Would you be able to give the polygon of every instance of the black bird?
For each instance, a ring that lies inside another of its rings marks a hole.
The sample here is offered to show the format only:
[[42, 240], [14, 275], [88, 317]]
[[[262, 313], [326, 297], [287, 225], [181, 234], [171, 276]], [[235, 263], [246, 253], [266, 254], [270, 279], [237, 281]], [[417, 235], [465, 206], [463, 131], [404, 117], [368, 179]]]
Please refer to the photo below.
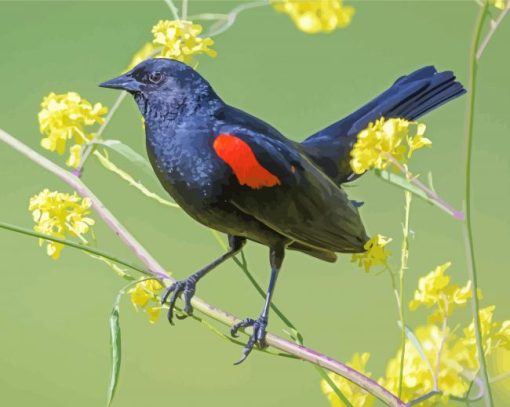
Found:
[[359, 132], [380, 117], [413, 120], [464, 93], [464, 89], [451, 72], [438, 73], [433, 66], [425, 67], [399, 79], [386, 91], [352, 114], [309, 137], [301, 143], [289, 140], [269, 124], [224, 102], [205, 79], [192, 68], [178, 61], [160, 58], [146, 60], [124, 75], [102, 83], [102, 87], [126, 90], [132, 94], [145, 120], [147, 153], [157, 177], [174, 200], [196, 221], [228, 235], [229, 251], [186, 279], [173, 284], [164, 292], [163, 303], [170, 297], [168, 319], [172, 322], [174, 306], [179, 295], [183, 294], [185, 313], [192, 314], [190, 301], [195, 292], [196, 283], [211, 270], [240, 251], [248, 239], [268, 246], [271, 275], [265, 303], [258, 319], [247, 318], [231, 328], [234, 337], [239, 329], [252, 326], [253, 330], [239, 363], [247, 357], [256, 343], [263, 347], [272, 293], [287, 249], [296, 250], [329, 262], [336, 261], [336, 253], [363, 253], [367, 237], [355, 203], [349, 200], [341, 185], [356, 178], [349, 165], [350, 153]]

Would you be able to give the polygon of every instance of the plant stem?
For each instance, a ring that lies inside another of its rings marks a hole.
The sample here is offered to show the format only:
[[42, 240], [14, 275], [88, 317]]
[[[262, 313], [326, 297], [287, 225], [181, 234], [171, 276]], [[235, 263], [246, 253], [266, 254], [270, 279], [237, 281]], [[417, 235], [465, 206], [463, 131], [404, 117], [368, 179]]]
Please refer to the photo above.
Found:
[[[52, 173], [78, 192], [83, 197], [87, 197], [91, 200], [93, 208], [106, 224], [122, 241], [145, 265], [150, 273], [161, 280], [166, 280], [171, 283], [176, 282], [156, 260], [117, 219], [79, 178], [49, 160], [4, 131], [0, 129], [0, 140], [16, 150], [35, 163]], [[389, 406], [394, 407], [402, 407], [406, 405], [403, 401], [372, 379], [344, 364], [314, 350], [289, 341], [267, 332], [266, 343], [276, 349], [295, 356], [303, 360], [324, 368], [339, 375], [356, 384]], [[241, 320], [237, 317], [212, 305], [197, 297], [193, 297], [192, 302], [194, 309], [230, 327]]]
[[179, 20], [178, 10], [174, 3], [173, 4], [173, 0], [164, 0], [171, 12], [174, 19], [175, 20]]
[[[108, 124], [128, 93], [124, 91], [121, 91], [108, 113], [103, 123], [100, 127], [95, 135], [94, 139], [100, 139], [104, 131]], [[86, 149], [81, 157], [80, 164], [73, 172], [75, 175], [80, 176], [83, 172], [84, 167], [85, 163], [90, 155], [95, 149], [96, 145], [91, 140], [87, 145]]]
[[181, 7], [181, 16], [182, 20], [186, 20], [187, 19], [188, 11], [188, 0], [182, 0]]
[[403, 236], [401, 252], [401, 263], [399, 273], [399, 310], [401, 325], [402, 325], [401, 334], [402, 349], [400, 363], [398, 394], [400, 399], [402, 396], [405, 358], [406, 344], [405, 322], [404, 303], [404, 275], [408, 267], [409, 245], [409, 226], [410, 208], [412, 196], [411, 192], [405, 190], [405, 215], [403, 227]]
[[336, 384], [334, 382], [324, 370], [318, 366], [314, 366], [317, 371], [321, 377], [330, 387], [341, 401], [346, 407], [353, 407], [349, 400], [347, 398], [340, 390]]
[[146, 275], [151, 275], [145, 269], [121, 259], [104, 251], [67, 240], [33, 231], [32, 230], [2, 222], [0, 222], [0, 229], [3, 229], [30, 236], [59, 243], [94, 255], [99, 256], [112, 261], [116, 263], [127, 267]]
[[175, 203], [162, 198], [155, 193], [149, 190], [140, 182], [135, 181], [133, 177], [125, 171], [116, 166], [106, 155], [102, 154], [98, 151], [96, 151], [93, 153], [103, 166], [108, 170], [114, 173], [124, 180], [130, 185], [139, 190], [143, 194], [148, 197], [166, 206], [174, 208], [180, 209], [179, 205]]
[[476, 57], [477, 61], [479, 61], [485, 49], [492, 38], [497, 29], [510, 10], [510, 1], [508, 1], [505, 9], [501, 12], [496, 20], [491, 21], [491, 25], [490, 29], [487, 33], [483, 40], [481, 41], [476, 53]]
[[241, 4], [233, 8], [225, 17], [226, 23], [215, 30], [214, 28], [209, 30], [204, 36], [209, 37], [216, 36], [223, 33], [229, 29], [234, 23], [240, 13], [246, 10], [259, 7], [266, 6], [270, 4], [268, 0], [264, 0], [266, 1], [262, 1], [246, 3]]
[[484, 387], [484, 402], [486, 406], [492, 406], [493, 402], [483, 347], [483, 342], [479, 309], [478, 286], [472, 225], [471, 190], [472, 151], [473, 143], [474, 113], [476, 88], [477, 70], [477, 61], [476, 57], [478, 45], [480, 41], [481, 34], [486, 18], [489, 5], [486, 0], [480, 11], [475, 27], [471, 46], [470, 63], [469, 88], [471, 92], [468, 102], [466, 134], [465, 184], [465, 195], [464, 200], [466, 216], [466, 221], [463, 225], [467, 265], [469, 276], [472, 282], [472, 298], [471, 303], [475, 329], [476, 345], [480, 368], [480, 372]]
[[[397, 167], [405, 176], [408, 181], [415, 186], [420, 190], [425, 193], [427, 197], [431, 200], [439, 207], [448, 213], [452, 215], [455, 219], [460, 220], [464, 220], [465, 218], [464, 213], [456, 210], [447, 202], [442, 198], [434, 191], [428, 187], [417, 178], [403, 165], [394, 157], [390, 154], [386, 152], [386, 155], [393, 165]], [[391, 183], [390, 176], [382, 177], [383, 178]], [[380, 171], [379, 174], [383, 174]]]

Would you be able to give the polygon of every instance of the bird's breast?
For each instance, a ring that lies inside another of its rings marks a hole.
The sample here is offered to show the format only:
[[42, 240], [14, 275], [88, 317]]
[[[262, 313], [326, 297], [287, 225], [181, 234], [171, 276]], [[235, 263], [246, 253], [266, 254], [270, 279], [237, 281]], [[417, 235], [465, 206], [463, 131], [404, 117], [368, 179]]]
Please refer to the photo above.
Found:
[[185, 139], [180, 139], [176, 137], [163, 140], [151, 137], [147, 137], [147, 150], [150, 161], [158, 178], [163, 186], [176, 202], [185, 207], [189, 206], [194, 210], [203, 210], [209, 206], [225, 199], [224, 192], [225, 167], [221, 165], [211, 149], [201, 140], [197, 140], [191, 136]]

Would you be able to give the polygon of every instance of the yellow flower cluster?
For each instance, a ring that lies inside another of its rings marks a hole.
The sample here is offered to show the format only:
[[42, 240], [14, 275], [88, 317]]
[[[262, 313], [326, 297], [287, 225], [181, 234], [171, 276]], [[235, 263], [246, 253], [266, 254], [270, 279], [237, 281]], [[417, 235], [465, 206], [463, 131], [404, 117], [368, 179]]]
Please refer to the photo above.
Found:
[[357, 136], [357, 140], [351, 152], [351, 159], [350, 164], [354, 173], [361, 174], [372, 168], [385, 169], [391, 162], [392, 158], [400, 162], [405, 163], [407, 158], [410, 158], [413, 152], [423, 147], [432, 145], [431, 141], [423, 136], [426, 128], [424, 124], [395, 118], [389, 119], [381, 118], [374, 123], [370, 123], [368, 127], [360, 132]]
[[47, 150], [54, 151], [61, 155], [65, 153], [67, 141], [72, 139], [75, 143], [70, 150], [70, 156], [66, 164], [72, 167], [76, 167], [79, 165], [82, 145], [94, 138], [94, 133], [87, 133], [85, 127], [104, 122], [103, 115], [107, 112], [107, 108], [100, 103], [92, 104], [88, 101], [84, 99], [76, 92], [70, 92], [63, 94], [59, 94], [51, 93], [43, 99], [41, 106], [41, 110], [38, 115], [40, 131], [45, 137], [41, 141], [41, 146]]
[[[374, 403], [374, 397], [365, 391], [346, 379], [333, 373], [328, 373], [329, 377], [342, 393], [351, 403], [353, 407], [357, 407], [361, 406], [366, 407], [371, 407]], [[347, 365], [369, 377], [370, 377], [372, 373], [366, 372], [366, 365], [370, 356], [370, 353], [356, 353]], [[321, 390], [326, 395], [330, 402], [332, 407], [344, 407], [345, 405], [338, 397], [326, 380], [322, 379], [321, 382]]]
[[[90, 227], [95, 223], [93, 219], [86, 216], [90, 214], [91, 201], [87, 198], [82, 198], [75, 193], [71, 194], [44, 189], [44, 190], [30, 199], [29, 209], [32, 213], [33, 219], [36, 223], [34, 230], [43, 234], [60, 238], [64, 238], [68, 235], [79, 238], [86, 243], [84, 235], [90, 231]], [[40, 245], [47, 242], [47, 254], [54, 259], [58, 259], [63, 246], [61, 243], [53, 242], [42, 239], [39, 240]]]
[[[466, 394], [470, 386], [470, 381], [463, 376], [465, 367], [460, 361], [466, 354], [477, 358], [474, 350], [467, 352], [467, 349], [452, 341], [453, 337], [449, 331], [444, 332], [436, 325], [421, 326], [415, 330], [415, 335], [421, 345], [422, 355], [410, 340], [406, 341], [406, 352], [404, 362], [402, 390], [402, 400], [407, 401], [414, 400], [434, 389], [435, 379], [442, 394], [426, 400], [419, 404], [421, 407], [436, 406], [442, 405], [446, 406], [450, 405], [448, 401], [451, 395], [462, 397]], [[379, 379], [379, 383], [394, 394], [398, 394], [400, 375], [400, 364], [402, 349], [388, 362], [384, 378]], [[439, 363], [436, 357], [441, 352]], [[439, 375], [435, 378], [437, 366]]]
[[377, 234], [365, 243], [364, 247], [366, 251], [362, 253], [356, 253], [352, 255], [351, 262], [358, 262], [358, 266], [363, 266], [366, 272], [369, 272], [370, 268], [377, 265], [381, 265], [386, 266], [387, 260], [391, 253], [384, 247], [393, 239]]
[[202, 26], [199, 24], [194, 24], [190, 21], [178, 20], [161, 20], [153, 27], [152, 32], [154, 36], [153, 43], [157, 46], [161, 46], [162, 50], [160, 56], [175, 59], [187, 63], [191, 63], [193, 55], [200, 54], [205, 54], [214, 58], [218, 53], [208, 47], [215, 43], [211, 38], [201, 38], [199, 36], [202, 31]]
[[451, 263], [447, 262], [437, 267], [424, 277], [420, 278], [418, 285], [418, 289], [415, 291], [413, 300], [409, 304], [410, 309], [414, 310], [423, 305], [429, 308], [433, 306], [437, 307], [435, 311], [429, 316], [429, 322], [441, 322], [452, 313], [455, 308], [460, 305], [464, 305], [471, 297], [471, 280], [463, 287], [454, 284], [450, 284], [450, 277], [445, 275], [445, 271], [450, 267]]
[[162, 57], [175, 59], [188, 64], [193, 62], [193, 56], [197, 54], [205, 54], [212, 57], [217, 55], [216, 51], [210, 48], [215, 42], [209, 37], [203, 38], [199, 36], [204, 28], [199, 24], [195, 24], [190, 21], [180, 20], [162, 20], [152, 27], [152, 33], [154, 37], [152, 43], [146, 43], [133, 57], [126, 70], [130, 70], [143, 61], [151, 57]]
[[273, 0], [272, 3], [276, 10], [288, 14], [301, 31], [311, 34], [323, 32], [330, 32], [336, 29], [345, 27], [349, 25], [354, 14], [354, 8], [349, 6], [344, 6], [342, 0]]
[[[446, 317], [453, 309], [466, 303], [470, 296], [468, 292], [471, 286], [469, 282], [463, 288], [451, 283], [449, 276], [444, 275], [451, 263], [441, 265], [419, 281], [419, 286], [410, 305], [412, 310], [421, 304], [429, 307], [443, 303], [441, 318], [431, 318], [441, 323], [439, 325], [431, 322], [414, 330], [415, 339], [406, 341], [406, 349], [404, 361], [402, 389], [402, 401], [407, 402], [417, 399], [435, 389], [439, 390], [440, 394], [423, 401], [418, 405], [423, 407], [450, 406], [450, 396], [464, 398], [479, 370], [476, 345], [474, 323], [472, 322], [457, 335], [448, 326]], [[499, 349], [510, 351], [510, 320], [500, 322], [493, 319], [495, 307], [489, 306], [480, 310], [479, 314], [481, 322], [484, 349], [486, 356]], [[394, 394], [399, 393], [400, 369], [402, 349], [399, 349], [394, 357], [388, 361], [384, 378], [378, 379], [379, 383]], [[363, 399], [359, 393], [361, 389], [351, 389], [352, 384], [337, 376], [330, 376], [354, 407], [370, 407], [374, 401], [369, 398]], [[344, 405], [323, 380], [320, 387], [334, 407], [339, 407]], [[366, 368], [367, 353], [354, 358], [350, 365], [357, 370], [364, 373]]]
[[163, 285], [158, 281], [154, 279], [148, 279], [150, 280], [145, 280], [138, 283], [130, 291], [131, 301], [135, 308], [143, 309], [147, 315], [150, 323], [155, 323], [159, 318], [162, 308], [159, 302], [158, 295], [163, 288]]

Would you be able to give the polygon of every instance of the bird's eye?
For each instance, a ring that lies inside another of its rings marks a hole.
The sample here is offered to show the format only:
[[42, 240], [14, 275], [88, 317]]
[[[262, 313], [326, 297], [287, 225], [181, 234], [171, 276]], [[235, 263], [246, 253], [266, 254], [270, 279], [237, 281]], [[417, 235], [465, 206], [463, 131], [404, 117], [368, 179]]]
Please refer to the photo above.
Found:
[[161, 72], [155, 71], [157, 72], [152, 72], [150, 73], [148, 78], [150, 82], [154, 84], [158, 84], [163, 79], [163, 75]]

